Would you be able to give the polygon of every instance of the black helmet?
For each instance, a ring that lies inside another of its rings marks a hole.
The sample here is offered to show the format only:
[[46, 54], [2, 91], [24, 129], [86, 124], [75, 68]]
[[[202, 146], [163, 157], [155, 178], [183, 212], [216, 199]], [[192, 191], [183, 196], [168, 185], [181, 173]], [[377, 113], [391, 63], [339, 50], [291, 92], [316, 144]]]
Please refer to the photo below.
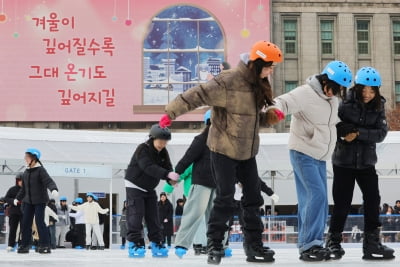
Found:
[[171, 133], [169, 129], [167, 128], [161, 128], [159, 124], [155, 124], [151, 127], [149, 135], [151, 138], [158, 139], [167, 140], [171, 140]]

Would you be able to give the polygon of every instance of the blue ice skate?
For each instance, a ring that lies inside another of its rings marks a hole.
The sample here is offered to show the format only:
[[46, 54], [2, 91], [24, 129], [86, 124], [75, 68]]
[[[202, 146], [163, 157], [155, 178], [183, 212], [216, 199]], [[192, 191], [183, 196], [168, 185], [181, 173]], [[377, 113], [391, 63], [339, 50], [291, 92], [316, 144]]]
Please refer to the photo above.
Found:
[[183, 247], [178, 246], [176, 247], [175, 248], [175, 253], [179, 258], [183, 258], [183, 256], [187, 253], [187, 249]]
[[168, 257], [168, 250], [165, 246], [164, 244], [158, 244], [154, 242], [151, 242], [151, 246], [152, 256], [155, 257]]
[[120, 245], [120, 249], [123, 250], [125, 249], [125, 245]]
[[133, 242], [129, 242], [128, 245], [128, 253], [129, 257], [134, 258], [141, 258], [145, 257], [145, 253], [146, 251], [144, 246], [137, 245]]
[[228, 247], [227, 246], [224, 250], [224, 257], [232, 257], [232, 249]]

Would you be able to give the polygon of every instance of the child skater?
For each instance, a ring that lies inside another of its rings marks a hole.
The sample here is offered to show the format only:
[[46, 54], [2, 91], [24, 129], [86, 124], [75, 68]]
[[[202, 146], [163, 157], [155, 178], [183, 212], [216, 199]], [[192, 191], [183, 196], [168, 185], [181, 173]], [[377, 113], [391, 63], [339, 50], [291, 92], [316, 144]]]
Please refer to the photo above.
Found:
[[58, 197], [58, 190], [55, 183], [42, 165], [40, 161], [41, 154], [39, 150], [34, 148], [28, 148], [25, 153], [25, 159], [27, 167], [22, 176], [22, 186], [15, 199], [14, 200], [14, 205], [17, 206], [21, 200], [22, 202], [23, 211], [22, 226], [22, 237], [21, 244], [18, 249], [17, 253], [29, 253], [29, 248], [32, 237], [32, 225], [34, 217], [36, 223], [39, 236], [40, 236], [38, 252], [42, 254], [46, 254], [51, 253], [50, 244], [50, 235], [45, 223], [45, 209], [49, 200], [49, 197], [47, 191], [49, 189], [53, 197]]
[[379, 211], [380, 201], [378, 176], [374, 167], [377, 161], [376, 144], [383, 141], [388, 131], [384, 107], [385, 99], [380, 95], [381, 77], [377, 70], [371, 67], [363, 67], [356, 73], [355, 84], [349, 91], [346, 98], [339, 107], [339, 115], [341, 122], [337, 124], [337, 132], [338, 136], [332, 159], [334, 177], [333, 182], [333, 194], [334, 206], [326, 245], [331, 251], [335, 259], [340, 259], [345, 253], [340, 244], [342, 240], [342, 234], [347, 216], [351, 205], [355, 182], [359, 185], [363, 195], [364, 219], [363, 259], [394, 259], [394, 250], [380, 243], [380, 229], [382, 225], [379, 219]]
[[[85, 249], [86, 239], [85, 219], [83, 210], [80, 210], [76, 211], [71, 208], [72, 212], [69, 213], [69, 217], [74, 218], [73, 230], [72, 228], [73, 234], [73, 238], [72, 247], [76, 249]], [[83, 199], [79, 197], [74, 200], [74, 202], [73, 206], [78, 206], [82, 204], [83, 204]]]
[[339, 120], [338, 115], [339, 96], [344, 87], [348, 87], [352, 80], [352, 73], [346, 64], [340, 61], [331, 61], [320, 74], [310, 76], [304, 85], [298, 87], [293, 90], [274, 99], [276, 107], [286, 114], [293, 114], [290, 127], [289, 148], [291, 162], [294, 172], [298, 202], [298, 220], [299, 232], [298, 245], [301, 261], [321, 261], [330, 259], [330, 251], [323, 247], [324, 231], [328, 215], [327, 181], [326, 172], [326, 162], [330, 157], [334, 148], [336, 139], [336, 124]]
[[83, 211], [84, 215], [85, 222], [86, 236], [86, 249], [90, 249], [92, 241], [91, 234], [92, 230], [98, 241], [100, 250], [104, 250], [104, 243], [103, 236], [101, 233], [99, 222], [99, 218], [98, 213], [105, 214], [110, 210], [108, 208], [102, 209], [98, 203], [94, 201], [95, 197], [94, 193], [88, 192], [86, 195], [88, 201], [80, 205], [71, 207], [71, 210], [79, 211]]
[[166, 146], [168, 141], [172, 138], [169, 128], [161, 128], [157, 123], [151, 127], [148, 140], [137, 147], [128, 166], [125, 178], [125, 182], [127, 197], [127, 221], [128, 231], [127, 235], [128, 245], [128, 252], [130, 257], [145, 257], [145, 244], [142, 232], [143, 228], [142, 223], [144, 217], [147, 226], [151, 249], [153, 257], [168, 257], [168, 250], [163, 242], [163, 236], [158, 214], [157, 201], [157, 196], [155, 188], [161, 180], [166, 180], [174, 185], [179, 178], [179, 174], [173, 172], [172, 166]]

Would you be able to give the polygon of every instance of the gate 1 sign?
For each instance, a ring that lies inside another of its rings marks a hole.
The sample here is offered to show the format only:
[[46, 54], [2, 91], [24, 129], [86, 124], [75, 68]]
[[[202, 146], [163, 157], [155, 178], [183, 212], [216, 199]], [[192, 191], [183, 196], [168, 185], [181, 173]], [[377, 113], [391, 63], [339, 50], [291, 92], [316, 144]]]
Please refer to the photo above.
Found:
[[46, 169], [50, 176], [55, 177], [61, 177], [84, 178], [97, 178], [112, 179], [112, 167], [105, 165], [86, 165], [80, 164], [48, 163], [43, 163]]
[[[97, 0], [31, 0], [27, 1], [4, 1], [0, 14], [1, 58], [0, 71], [0, 121], [157, 121], [163, 110], [163, 106], [180, 93], [204, 81], [208, 74], [218, 75], [220, 62], [226, 61], [236, 67], [240, 54], [249, 51], [253, 43], [260, 40], [270, 40], [270, 0], [188, 0], [183, 4], [177, 0], [154, 0], [150, 1], [118, 0], [101, 1]], [[201, 114], [187, 114], [178, 119], [189, 121], [201, 120]]]

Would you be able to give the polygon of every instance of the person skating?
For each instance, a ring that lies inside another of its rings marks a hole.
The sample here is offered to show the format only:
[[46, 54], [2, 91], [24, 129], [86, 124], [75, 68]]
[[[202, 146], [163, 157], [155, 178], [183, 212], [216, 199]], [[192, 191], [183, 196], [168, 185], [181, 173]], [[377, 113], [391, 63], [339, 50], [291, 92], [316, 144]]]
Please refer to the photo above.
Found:
[[363, 195], [364, 219], [363, 259], [394, 259], [394, 250], [380, 243], [380, 231], [381, 223], [379, 219], [379, 209], [380, 201], [378, 176], [374, 167], [377, 161], [376, 144], [383, 141], [387, 134], [388, 128], [384, 109], [385, 99], [380, 95], [381, 77], [377, 70], [371, 67], [364, 67], [359, 69], [355, 77], [355, 85], [348, 91], [346, 99], [339, 105], [339, 117], [342, 121], [337, 124], [337, 137], [336, 146], [332, 157], [333, 171], [333, 186], [332, 190], [334, 203], [326, 245], [332, 252], [335, 259], [339, 259], [346, 253], [341, 246], [342, 234], [347, 216], [350, 211], [355, 182], [357, 182]]
[[173, 207], [170, 201], [168, 200], [167, 195], [164, 191], [160, 195], [160, 200], [158, 203], [158, 207], [160, 223], [162, 225], [163, 239], [163, 243], [167, 245], [169, 249], [171, 246], [171, 240], [173, 233]]
[[60, 200], [59, 204], [57, 207], [57, 213], [59, 217], [59, 219], [57, 223], [56, 224], [56, 235], [55, 233], [56, 241], [56, 247], [59, 248], [65, 248], [64, 241], [65, 243], [65, 238], [67, 231], [70, 226], [69, 209], [67, 202], [67, 198], [65, 196], [61, 196], [59, 200]]
[[279, 121], [281, 113], [276, 109], [270, 109], [267, 113], [262, 110], [273, 104], [272, 91], [268, 78], [273, 71], [274, 64], [281, 62], [283, 57], [279, 47], [272, 43], [265, 41], [259, 41], [254, 44], [250, 52], [241, 55], [241, 59], [237, 67], [223, 72], [204, 84], [200, 84], [179, 95], [166, 106], [166, 114], [162, 116], [159, 123], [161, 127], [169, 126], [176, 117], [202, 106], [207, 105], [212, 107], [212, 121], [207, 140], [207, 144], [211, 152], [211, 166], [216, 185], [216, 196], [208, 224], [207, 236], [208, 260], [208, 264], [219, 264], [224, 254], [223, 241], [225, 233], [228, 229], [227, 223], [234, 210], [234, 202], [235, 182], [237, 178], [243, 185], [244, 232], [245, 240], [243, 245], [248, 261], [273, 261], [274, 251], [263, 246], [262, 237], [263, 225], [260, 217], [259, 208], [263, 203], [260, 187], [261, 186], [255, 157], [259, 148], [259, 125], [271, 125]]
[[123, 203], [123, 209], [122, 207], [121, 217], [119, 221], [120, 230], [121, 244], [120, 249], [125, 249], [126, 240], [127, 232], [127, 226], [126, 213], [127, 207], [127, 203], [126, 199]]
[[157, 195], [155, 189], [161, 180], [166, 180], [174, 185], [179, 178], [179, 174], [174, 173], [168, 152], [166, 148], [168, 142], [171, 138], [171, 131], [167, 128], [161, 128], [157, 123], [151, 127], [148, 140], [137, 147], [133, 155], [126, 171], [125, 182], [127, 201], [128, 205], [127, 210], [127, 221], [128, 231], [127, 236], [129, 257], [145, 257], [145, 244], [143, 234], [143, 217], [147, 226], [152, 254], [155, 257], [164, 257], [168, 256], [168, 250], [163, 242], [162, 230], [159, 219], [157, 205]]
[[21, 204], [17, 202], [17, 205], [14, 205], [14, 201], [22, 185], [22, 173], [18, 173], [15, 178], [15, 185], [10, 188], [7, 192], [4, 198], [8, 205], [9, 228], [8, 245], [7, 250], [8, 252], [15, 251], [17, 244], [20, 240], [20, 234], [17, 235], [17, 230], [20, 225], [22, 218]]
[[199, 255], [204, 251], [203, 247], [206, 246], [206, 240], [204, 241], [197, 235], [204, 235], [204, 239], [206, 239], [206, 222], [208, 222], [210, 212], [212, 207], [212, 203], [215, 197], [215, 182], [212, 176], [211, 170], [210, 151], [206, 144], [211, 122], [211, 109], [204, 114], [204, 119], [205, 128], [200, 134], [196, 136], [187, 150], [176, 166], [175, 171], [181, 175], [190, 171], [192, 183], [182, 216], [180, 228], [177, 232], [175, 240], [175, 253], [180, 259], [185, 255], [189, 247], [193, 244], [195, 255]]
[[22, 186], [13, 202], [16, 207], [22, 201], [23, 212], [22, 227], [22, 237], [21, 244], [18, 249], [17, 253], [29, 253], [29, 248], [32, 237], [32, 227], [34, 216], [40, 238], [38, 252], [44, 254], [51, 253], [49, 231], [45, 224], [45, 208], [49, 199], [47, 190], [50, 190], [53, 197], [58, 197], [58, 190], [56, 185], [43, 166], [40, 161], [41, 154], [39, 150], [34, 148], [28, 148], [25, 153], [25, 159], [27, 167], [22, 176]]
[[[76, 249], [84, 249], [86, 244], [86, 230], [84, 214], [83, 210], [74, 211], [72, 208], [69, 216], [74, 219], [73, 229], [70, 231], [73, 231], [73, 235], [72, 233], [73, 238], [72, 247]], [[73, 206], [78, 206], [82, 204], [83, 204], [83, 199], [79, 197], [74, 200], [74, 202]]]
[[290, 158], [294, 173], [298, 202], [298, 246], [301, 260], [308, 261], [319, 261], [331, 259], [329, 249], [324, 248], [324, 230], [326, 225], [328, 213], [326, 162], [331, 156], [336, 142], [336, 125], [339, 121], [338, 114], [339, 96], [343, 88], [349, 87], [352, 81], [352, 73], [346, 64], [340, 61], [332, 61], [325, 66], [321, 73], [309, 77], [304, 85], [298, 87], [293, 90], [274, 99], [276, 107], [283, 111], [285, 115], [292, 114], [290, 129], [289, 144]]
[[104, 214], [108, 213], [109, 209], [108, 208], [102, 209], [98, 203], [94, 201], [95, 197], [94, 193], [88, 192], [86, 195], [87, 201], [81, 205], [73, 206], [72, 205], [71, 210], [79, 211], [83, 211], [84, 215], [86, 235], [86, 249], [90, 249], [92, 241], [91, 234], [92, 230], [98, 241], [100, 250], [104, 250], [104, 241], [103, 236], [101, 233], [99, 222], [99, 213]]

